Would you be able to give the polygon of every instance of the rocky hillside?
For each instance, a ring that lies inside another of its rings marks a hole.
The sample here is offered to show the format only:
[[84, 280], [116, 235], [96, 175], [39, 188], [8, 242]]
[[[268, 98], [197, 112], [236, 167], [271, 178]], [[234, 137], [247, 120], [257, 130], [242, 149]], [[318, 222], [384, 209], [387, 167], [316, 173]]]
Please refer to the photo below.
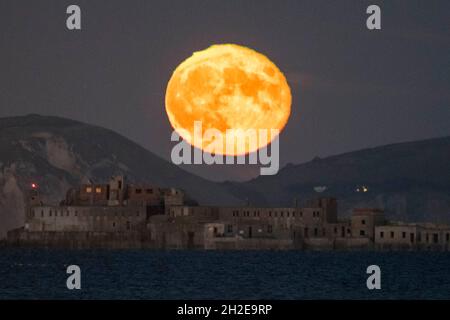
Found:
[[88, 179], [100, 182], [107, 181], [112, 174], [124, 174], [132, 182], [146, 182], [160, 186], [172, 186], [185, 189], [190, 196], [203, 204], [223, 204], [238, 203], [236, 198], [229, 194], [225, 187], [193, 175], [151, 153], [135, 143], [116, 133], [106, 129], [62, 118], [31, 115], [29, 116], [5, 118], [0, 118], [0, 238], [4, 237], [7, 230], [23, 224], [23, 214], [24, 192], [33, 182], [38, 183], [42, 194], [47, 196], [46, 201], [56, 203], [63, 198], [68, 188]]
[[389, 218], [408, 221], [423, 221], [450, 222], [450, 137], [446, 137], [421, 141], [388, 145], [329, 157], [323, 159], [317, 158], [310, 162], [298, 165], [285, 166], [276, 176], [262, 176], [245, 183], [227, 183], [230, 192], [241, 198], [249, 198], [250, 202], [277, 205], [292, 205], [296, 197], [300, 203], [319, 194], [337, 196], [341, 215], [348, 215], [350, 208], [373, 206], [384, 208]]
[[305, 164], [285, 166], [276, 176], [262, 176], [244, 183], [214, 183], [193, 175], [162, 159], [121, 135], [106, 129], [62, 118], [32, 115], [22, 117], [0, 118], [0, 239], [5, 236], [6, 231], [23, 224], [24, 191], [33, 183], [38, 183], [46, 202], [56, 203], [63, 198], [67, 189], [88, 179], [104, 183], [113, 174], [124, 174], [131, 182], [144, 182], [156, 185], [182, 188], [202, 204], [238, 204], [248, 200], [254, 205], [291, 206], [296, 198], [301, 205], [307, 199], [323, 194], [338, 197], [340, 216], [348, 215], [352, 207], [374, 206], [384, 208], [389, 218], [408, 221], [423, 221], [450, 222], [450, 137], [396, 144], [353, 152], [321, 159], [317, 158]]

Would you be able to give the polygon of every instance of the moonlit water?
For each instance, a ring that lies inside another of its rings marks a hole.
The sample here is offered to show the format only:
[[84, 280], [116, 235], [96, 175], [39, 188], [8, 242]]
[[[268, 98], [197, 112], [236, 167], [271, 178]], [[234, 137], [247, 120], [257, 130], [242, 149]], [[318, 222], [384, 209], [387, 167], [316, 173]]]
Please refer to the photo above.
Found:
[[[77, 251], [22, 249], [0, 249], [0, 299], [450, 299], [450, 254], [434, 252], [413, 253], [405, 252], [390, 253], [362, 252], [297, 252], [293, 251], [277, 252], [272, 251], [236, 252], [174, 251], [135, 251], [81, 250]], [[382, 290], [369, 291], [366, 286], [366, 267], [372, 264], [379, 264], [382, 274]], [[66, 287], [66, 267], [72, 264], [81, 266], [81, 290], [69, 291]]]

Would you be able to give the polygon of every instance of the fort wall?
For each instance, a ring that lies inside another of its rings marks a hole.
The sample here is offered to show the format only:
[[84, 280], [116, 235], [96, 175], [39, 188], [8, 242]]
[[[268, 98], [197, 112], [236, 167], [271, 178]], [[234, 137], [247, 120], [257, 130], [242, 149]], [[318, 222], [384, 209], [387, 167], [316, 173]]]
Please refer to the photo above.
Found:
[[231, 207], [200, 206], [188, 205], [185, 200], [185, 194], [182, 190], [144, 185], [126, 184], [124, 176], [112, 177], [108, 184], [84, 184], [77, 188], [69, 190], [66, 197], [58, 207], [41, 203], [37, 189], [31, 191], [26, 207], [26, 220], [23, 227], [9, 232], [7, 242], [12, 245], [69, 247], [74, 248], [123, 248], [241, 250], [380, 250], [450, 250], [450, 226], [429, 224], [409, 224], [386, 221], [383, 210], [373, 208], [355, 208], [350, 219], [338, 220], [336, 199], [324, 197], [308, 201], [305, 207], [255, 207], [251, 206]]

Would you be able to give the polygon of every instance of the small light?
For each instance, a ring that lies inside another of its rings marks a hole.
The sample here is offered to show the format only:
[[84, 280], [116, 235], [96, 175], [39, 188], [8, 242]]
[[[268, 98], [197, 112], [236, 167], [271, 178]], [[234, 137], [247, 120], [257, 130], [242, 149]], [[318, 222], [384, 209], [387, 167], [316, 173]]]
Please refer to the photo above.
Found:
[[32, 183], [31, 186], [34, 190], [35, 189], [37, 188], [37, 184], [36, 183]]

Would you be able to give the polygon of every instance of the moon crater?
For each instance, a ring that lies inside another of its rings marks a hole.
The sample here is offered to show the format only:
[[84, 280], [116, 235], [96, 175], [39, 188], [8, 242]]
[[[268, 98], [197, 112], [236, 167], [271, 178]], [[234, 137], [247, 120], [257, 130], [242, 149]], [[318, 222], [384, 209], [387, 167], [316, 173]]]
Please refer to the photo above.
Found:
[[[185, 140], [196, 147], [203, 149], [210, 142], [194, 138], [194, 121], [201, 121], [203, 130], [214, 128], [220, 131], [225, 135], [227, 129], [257, 130], [264, 129], [268, 130], [273, 129], [282, 130], [286, 124], [290, 114], [291, 100], [290, 88], [282, 72], [266, 56], [246, 47], [232, 44], [212, 45], [203, 51], [196, 52], [176, 68], [168, 84], [166, 94], [166, 109], [171, 125]], [[244, 153], [253, 152], [263, 147], [270, 141], [258, 143], [255, 148], [248, 145]]]

